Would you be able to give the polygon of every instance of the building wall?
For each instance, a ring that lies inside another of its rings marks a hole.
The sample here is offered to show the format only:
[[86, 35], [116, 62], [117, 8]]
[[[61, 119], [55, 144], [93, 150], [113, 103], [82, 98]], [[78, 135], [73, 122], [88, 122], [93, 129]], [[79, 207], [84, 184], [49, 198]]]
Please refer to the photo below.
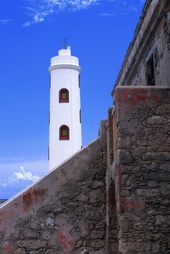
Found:
[[[135, 31], [133, 40], [132, 41], [127, 52], [115, 85], [118, 86], [130, 85], [135, 86], [143, 86], [150, 85], [148, 81], [148, 69], [149, 61], [154, 54], [154, 74], [155, 80], [154, 85], [159, 86], [165, 86], [170, 87], [170, 71], [169, 73], [170, 65], [170, 4], [169, 0], [155, 0], [153, 1], [147, 0], [140, 19]], [[114, 93], [114, 89], [112, 93]]]
[[155, 36], [150, 42], [147, 46], [145, 46], [143, 58], [138, 65], [136, 72], [136, 73], [132, 78], [130, 82], [130, 84], [135, 86], [138, 85], [147, 85], [148, 81], [147, 80], [147, 65], [150, 57], [154, 54], [155, 62], [155, 85], [158, 86], [170, 86], [170, 71], [169, 73], [170, 65], [170, 11], [166, 14], [165, 18], [164, 15], [160, 20], [159, 24], [157, 26], [156, 34]]
[[44, 254], [72, 254], [85, 253], [89, 253], [104, 253], [105, 247], [105, 199], [106, 193], [105, 188], [106, 156], [106, 137], [103, 135], [63, 164], [59, 167], [50, 173], [37, 183], [4, 204], [0, 207], [0, 254], [35, 254], [39, 253]]
[[119, 252], [122, 254], [132, 254], [136, 253], [145, 254], [155, 253], [159, 254], [164, 253], [170, 253], [170, 173], [170, 88], [161, 88], [117, 87], [115, 91], [115, 109], [117, 128], [117, 155], [111, 169], [111, 176], [115, 184], [115, 190], [118, 224]]

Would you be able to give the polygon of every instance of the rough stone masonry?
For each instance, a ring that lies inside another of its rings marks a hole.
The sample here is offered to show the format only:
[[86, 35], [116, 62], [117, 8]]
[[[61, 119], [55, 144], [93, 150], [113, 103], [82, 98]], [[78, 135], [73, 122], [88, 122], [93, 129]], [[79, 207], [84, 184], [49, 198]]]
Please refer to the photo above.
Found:
[[38, 182], [1, 206], [0, 211], [0, 254], [94, 254], [170, 254], [170, 149], [170, 88], [148, 87], [117, 87], [115, 91], [115, 107], [113, 111], [109, 110], [109, 117], [107, 122], [102, 124], [101, 136], [96, 140]]
[[60, 254], [85, 253], [103, 253], [105, 246], [105, 195], [106, 150], [106, 146], [104, 134], [66, 162], [62, 166], [51, 172], [41, 180], [17, 196], [1, 206], [0, 213], [0, 254], [6, 254]]
[[139, 23], [135, 32], [134, 38], [129, 48], [116, 83], [117, 87], [113, 91], [115, 99], [115, 106], [110, 109], [107, 121], [102, 124], [101, 136], [95, 141], [46, 176], [38, 182], [12, 199], [0, 206], [0, 254], [117, 254], [170, 254], [170, 71], [170, 0], [147, 0]]
[[170, 88], [148, 87], [118, 87], [115, 92], [115, 107], [117, 126], [117, 148], [116, 167], [114, 163], [112, 169], [113, 179], [115, 183], [116, 199], [117, 213], [119, 232], [119, 251], [123, 254], [129, 254], [138, 253], [143, 254], [148, 253], [166, 254], [170, 253]]

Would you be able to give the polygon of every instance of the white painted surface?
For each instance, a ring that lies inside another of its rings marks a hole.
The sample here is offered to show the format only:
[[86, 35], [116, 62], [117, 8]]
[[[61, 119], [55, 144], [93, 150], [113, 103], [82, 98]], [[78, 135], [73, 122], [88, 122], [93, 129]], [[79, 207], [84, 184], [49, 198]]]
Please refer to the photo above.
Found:
[[[58, 56], [53, 57], [51, 60], [51, 64], [49, 70], [51, 75], [50, 88], [50, 109], [49, 140], [49, 170], [52, 170], [65, 160], [81, 149], [82, 141], [81, 127], [80, 118], [80, 97], [79, 76], [80, 70], [79, 61], [77, 57], [71, 56], [71, 51], [70, 47], [65, 48], [67, 49], [63, 49], [58, 52]], [[59, 140], [59, 130], [61, 125], [67, 125], [70, 129], [70, 140]], [[61, 88], [65, 88], [69, 90], [69, 103], [59, 103], [59, 92]]]

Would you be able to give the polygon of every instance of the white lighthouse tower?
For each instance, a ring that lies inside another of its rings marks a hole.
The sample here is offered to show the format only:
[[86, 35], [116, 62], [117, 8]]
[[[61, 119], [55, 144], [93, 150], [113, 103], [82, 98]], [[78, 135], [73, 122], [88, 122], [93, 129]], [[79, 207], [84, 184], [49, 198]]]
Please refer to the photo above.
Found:
[[56, 167], [61, 163], [80, 149], [82, 144], [81, 123], [81, 116], [80, 93], [80, 71], [79, 60], [77, 57], [71, 56], [71, 50], [68, 46], [63, 49], [59, 50], [58, 55], [51, 59], [51, 64], [49, 68], [50, 74], [50, 98], [49, 135], [49, 171]]

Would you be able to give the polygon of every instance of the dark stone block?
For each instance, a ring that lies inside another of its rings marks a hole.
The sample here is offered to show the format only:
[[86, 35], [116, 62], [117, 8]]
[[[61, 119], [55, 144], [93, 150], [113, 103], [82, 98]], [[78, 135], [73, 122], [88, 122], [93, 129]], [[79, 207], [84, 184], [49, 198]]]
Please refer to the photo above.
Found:
[[130, 165], [131, 164], [133, 159], [131, 153], [123, 150], [119, 150], [118, 153], [118, 164], [121, 165]]

